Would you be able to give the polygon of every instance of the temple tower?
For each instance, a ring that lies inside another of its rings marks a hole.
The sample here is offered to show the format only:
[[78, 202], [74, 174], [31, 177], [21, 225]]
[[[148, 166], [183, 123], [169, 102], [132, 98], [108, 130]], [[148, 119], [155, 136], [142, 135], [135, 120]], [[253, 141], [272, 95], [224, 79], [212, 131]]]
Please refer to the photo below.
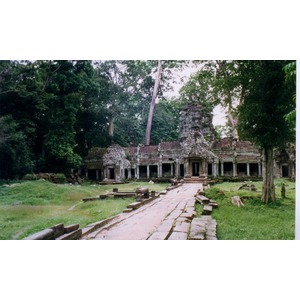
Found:
[[180, 142], [184, 141], [192, 134], [199, 133], [203, 135], [206, 141], [212, 142], [214, 137], [214, 131], [212, 121], [213, 116], [210, 110], [203, 104], [191, 103], [186, 105], [183, 109], [180, 114], [179, 134], [179, 138]]
[[207, 166], [208, 161], [214, 161], [218, 158], [211, 152], [211, 146], [214, 135], [214, 131], [212, 121], [212, 113], [204, 104], [191, 103], [183, 107], [185, 108], [181, 111], [180, 120], [180, 131], [179, 138], [182, 149], [182, 156], [184, 160], [184, 168], [185, 180], [198, 178], [197, 180], [205, 181], [208, 173]]

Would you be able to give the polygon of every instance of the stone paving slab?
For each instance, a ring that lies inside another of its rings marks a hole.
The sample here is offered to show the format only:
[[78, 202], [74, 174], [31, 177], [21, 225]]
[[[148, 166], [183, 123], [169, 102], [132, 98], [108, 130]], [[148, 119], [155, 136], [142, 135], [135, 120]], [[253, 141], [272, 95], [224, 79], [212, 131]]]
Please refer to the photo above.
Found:
[[[131, 212], [121, 214], [117, 224], [110, 226], [110, 223], [105, 226], [94, 234], [90, 234], [86, 237], [89, 239], [138, 240], [145, 239], [164, 239], [169, 235], [173, 228], [173, 222], [178, 221], [181, 215], [185, 212], [187, 203], [191, 204], [194, 195], [198, 189], [202, 187], [202, 184], [198, 183], [193, 183], [191, 184], [184, 184], [176, 189], [170, 191], [165, 195], [163, 195], [140, 208]], [[188, 232], [172, 232], [170, 238], [173, 239], [187, 239]], [[191, 222], [186, 218], [181, 218], [185, 221]]]
[[187, 240], [188, 234], [184, 232], [173, 232], [168, 239], [169, 240]]
[[194, 218], [195, 214], [195, 212], [186, 212], [184, 213], [183, 213], [179, 216], [182, 218], [186, 218], [192, 220]]
[[180, 222], [176, 222], [175, 226], [173, 230], [173, 232], [181, 232], [188, 233], [190, 228], [190, 223], [186, 222], [182, 222], [178, 221]]
[[156, 231], [147, 239], [150, 240], [166, 240], [168, 235], [169, 235], [169, 231]]

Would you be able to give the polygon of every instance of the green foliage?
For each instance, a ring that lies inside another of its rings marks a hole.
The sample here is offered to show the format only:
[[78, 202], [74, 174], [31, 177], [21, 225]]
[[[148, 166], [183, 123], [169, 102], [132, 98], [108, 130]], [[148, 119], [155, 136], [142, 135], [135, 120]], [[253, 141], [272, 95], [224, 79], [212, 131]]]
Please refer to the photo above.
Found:
[[0, 178], [7, 178], [11, 179], [15, 177], [21, 176], [32, 169], [32, 162], [29, 151], [27, 143], [26, 138], [22, 132], [18, 130], [18, 125], [11, 116], [7, 116], [3, 117], [0, 117]]
[[283, 70], [283, 66], [287, 63], [284, 61], [252, 61], [247, 64], [246, 71], [250, 79], [247, 84], [247, 88], [248, 92], [245, 96], [244, 104], [240, 107], [240, 119], [239, 126], [242, 138], [251, 140], [264, 149], [271, 148], [283, 145], [287, 142], [295, 140], [293, 124], [286, 121], [284, 116], [296, 107], [292, 100], [292, 95], [295, 91], [292, 86], [286, 85]]
[[178, 139], [179, 131], [179, 121], [180, 111], [182, 107], [182, 103], [177, 101], [162, 100], [157, 104], [156, 104], [154, 117], [153, 118], [151, 137], [152, 144], [157, 144], [163, 141], [173, 141]]

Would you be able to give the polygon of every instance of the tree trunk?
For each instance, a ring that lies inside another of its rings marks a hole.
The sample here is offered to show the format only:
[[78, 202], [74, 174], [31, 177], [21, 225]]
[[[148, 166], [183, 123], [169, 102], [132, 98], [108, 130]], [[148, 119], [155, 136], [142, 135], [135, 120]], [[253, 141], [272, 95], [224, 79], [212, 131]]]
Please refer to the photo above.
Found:
[[261, 200], [266, 203], [270, 201], [275, 201], [275, 185], [274, 187], [273, 165], [274, 161], [273, 156], [273, 148], [265, 148], [263, 151], [263, 174], [262, 172], [263, 180], [262, 196]]
[[114, 132], [113, 116], [113, 114], [110, 114], [109, 119], [109, 124], [108, 131], [111, 144], [113, 144]]
[[232, 113], [232, 100], [231, 93], [232, 92], [228, 91], [228, 104], [229, 102], [228, 109], [228, 118], [230, 122], [232, 129], [232, 133], [233, 139], [238, 140], [239, 140], [239, 137], [237, 127], [238, 123], [238, 119], [234, 119]]
[[150, 145], [150, 141], [152, 124], [153, 117], [154, 113], [155, 103], [157, 96], [159, 88], [161, 78], [162, 70], [162, 63], [159, 59], [158, 64], [158, 68], [153, 92], [152, 99], [150, 104], [150, 108], [148, 116], [148, 120], [147, 125], [145, 139], [145, 145]]

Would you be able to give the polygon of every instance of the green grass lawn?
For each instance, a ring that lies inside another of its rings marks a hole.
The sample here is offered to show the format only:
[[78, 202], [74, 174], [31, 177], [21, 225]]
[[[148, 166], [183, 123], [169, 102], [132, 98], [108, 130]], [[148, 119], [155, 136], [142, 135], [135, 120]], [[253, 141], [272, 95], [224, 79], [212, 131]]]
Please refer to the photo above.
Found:
[[117, 188], [121, 191], [135, 191], [137, 186], [149, 186], [149, 190], [161, 191], [166, 188], [167, 184], [159, 184], [151, 185], [147, 183], [141, 182], [116, 185], [97, 185], [85, 184], [81, 185], [55, 184], [45, 181], [25, 181], [20, 183], [16, 183], [10, 186], [0, 185], [0, 239], [7, 240], [22, 239], [27, 236], [51, 226], [60, 223], [67, 225], [80, 223], [80, 227], [84, 227], [89, 224], [112, 216], [121, 213], [128, 204], [135, 200], [131, 198], [118, 199], [110, 198], [101, 201], [83, 202], [82, 198], [96, 196], [112, 191], [112, 188]]
[[[275, 203], [264, 204], [260, 199], [260, 195], [262, 190], [262, 182], [253, 182], [257, 189], [257, 192], [242, 190], [238, 190], [242, 183], [223, 183], [215, 185], [205, 192], [208, 198], [216, 200], [220, 208], [214, 209], [212, 217], [216, 219], [218, 224], [217, 229], [217, 237], [221, 240], [290, 240], [295, 238], [295, 183], [287, 180], [279, 179], [275, 181], [276, 197], [277, 199]], [[234, 206], [231, 202], [231, 197], [236, 195], [250, 197], [245, 200], [245, 205], [241, 207]], [[286, 187], [286, 198], [282, 199], [280, 194], [282, 181]], [[196, 209], [198, 217], [201, 213], [200, 204]]]

